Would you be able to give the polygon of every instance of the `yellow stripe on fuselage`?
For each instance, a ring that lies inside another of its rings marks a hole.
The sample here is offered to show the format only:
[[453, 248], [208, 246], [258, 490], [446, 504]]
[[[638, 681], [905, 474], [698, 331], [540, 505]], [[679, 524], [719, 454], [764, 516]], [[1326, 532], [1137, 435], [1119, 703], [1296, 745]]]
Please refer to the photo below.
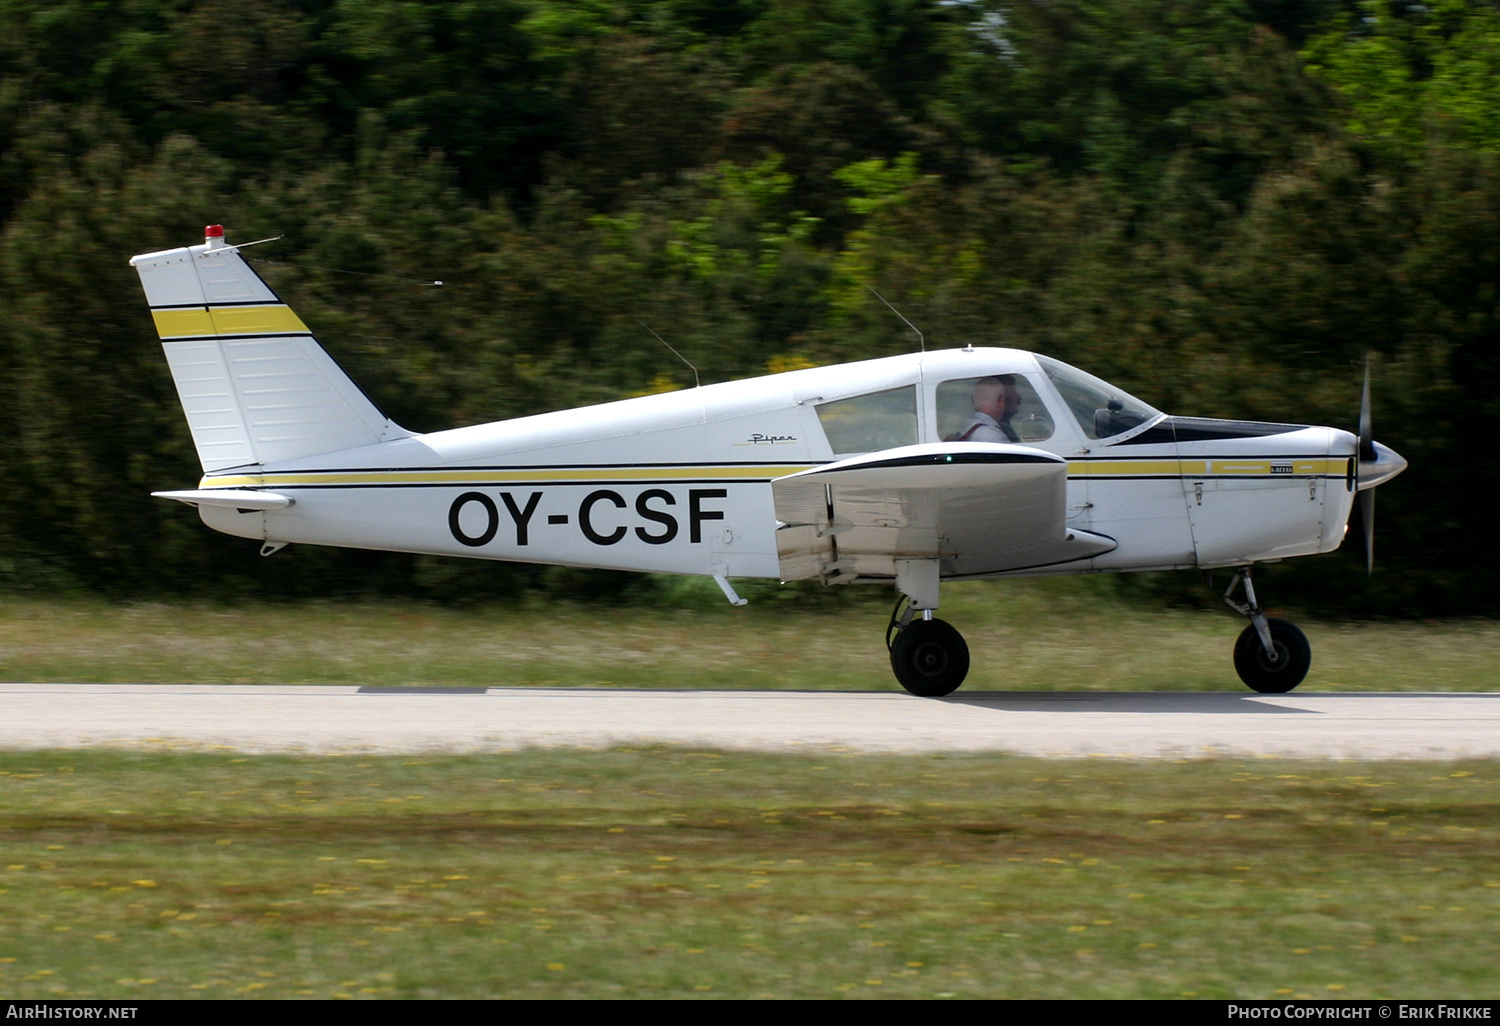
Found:
[[810, 469], [808, 465], [755, 465], [750, 466], [642, 467], [620, 467], [589, 469], [540, 467], [498, 470], [450, 468], [435, 470], [346, 471], [204, 477], [200, 486], [219, 488], [248, 487], [280, 487], [438, 485], [510, 484], [524, 482], [589, 483], [674, 480], [731, 479], [766, 480]]
[[[1069, 475], [1076, 477], [1180, 476], [1184, 477], [1285, 476], [1344, 476], [1348, 458], [1302, 457], [1285, 457], [1202, 459], [1181, 459], [1168, 457], [1159, 459], [1127, 460], [1069, 460]], [[1273, 466], [1290, 470], [1273, 471]]]
[[[639, 481], [734, 479], [765, 481], [810, 469], [810, 465], [768, 465], [568, 468], [547, 467], [494, 469], [472, 468], [328, 471], [254, 475], [205, 476], [199, 486], [219, 488], [316, 487], [507, 484], [541, 482], [584, 484]], [[1069, 463], [1069, 476], [1078, 478], [1183, 477], [1271, 477], [1344, 476], [1347, 459], [1320, 458], [1180, 460], [1172, 458], [1115, 461], [1105, 460], [1074, 460]], [[1290, 467], [1290, 471], [1273, 474], [1272, 466]]]
[[284, 304], [203, 307], [152, 310], [160, 339], [222, 336], [249, 336], [309, 333], [308, 327]]

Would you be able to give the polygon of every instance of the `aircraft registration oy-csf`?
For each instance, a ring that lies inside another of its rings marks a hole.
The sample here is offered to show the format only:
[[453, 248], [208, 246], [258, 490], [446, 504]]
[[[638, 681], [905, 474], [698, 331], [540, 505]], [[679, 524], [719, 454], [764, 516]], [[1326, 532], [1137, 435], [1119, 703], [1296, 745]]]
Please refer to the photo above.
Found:
[[945, 696], [964, 682], [970, 659], [960, 632], [936, 617], [942, 582], [1032, 575], [1229, 567], [1236, 570], [1224, 600], [1250, 621], [1233, 649], [1238, 675], [1257, 692], [1286, 692], [1302, 681], [1311, 663], [1310, 647], [1297, 627], [1262, 614], [1250, 577], [1253, 563], [1331, 551], [1340, 545], [1358, 496], [1369, 546], [1374, 487], [1403, 471], [1406, 460], [1371, 438], [1367, 374], [1359, 434], [1335, 428], [1170, 416], [1092, 375], [1048, 357], [1013, 349], [966, 347], [808, 369], [428, 434], [407, 432], [379, 412], [222, 234], [210, 225], [203, 244], [134, 257], [204, 471], [197, 489], [154, 493], [196, 506], [208, 527], [261, 542], [263, 555], [299, 543], [713, 577], [730, 602], [741, 604], [732, 577], [891, 585], [899, 598], [885, 635], [896, 679], [917, 696]]

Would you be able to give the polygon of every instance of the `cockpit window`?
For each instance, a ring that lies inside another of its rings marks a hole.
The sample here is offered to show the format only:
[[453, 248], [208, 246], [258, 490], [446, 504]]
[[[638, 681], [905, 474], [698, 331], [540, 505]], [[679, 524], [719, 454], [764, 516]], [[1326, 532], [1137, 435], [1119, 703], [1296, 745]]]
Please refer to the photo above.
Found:
[[831, 448], [836, 455], [853, 455], [917, 443], [916, 387], [904, 387], [816, 405], [817, 414]]
[[1032, 443], [1047, 440], [1054, 432], [1054, 423], [1045, 405], [1024, 375], [1004, 374], [993, 376], [957, 379], [941, 382], [936, 391], [938, 436], [946, 441], [979, 441]]
[[1127, 393], [1089, 374], [1050, 358], [1037, 357], [1038, 361], [1056, 388], [1088, 439], [1110, 439], [1161, 415], [1158, 411]]

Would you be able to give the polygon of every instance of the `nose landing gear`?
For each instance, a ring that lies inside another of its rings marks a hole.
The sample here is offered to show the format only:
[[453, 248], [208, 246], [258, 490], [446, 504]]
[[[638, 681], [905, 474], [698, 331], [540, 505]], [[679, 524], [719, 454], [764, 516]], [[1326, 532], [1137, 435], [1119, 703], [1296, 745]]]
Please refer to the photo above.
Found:
[[[1276, 694], [1291, 692], [1305, 677], [1311, 665], [1310, 645], [1302, 631], [1288, 621], [1266, 617], [1257, 604], [1249, 565], [1238, 569], [1223, 597], [1226, 604], [1249, 619], [1250, 623], [1239, 636], [1234, 647], [1234, 665], [1241, 680], [1255, 692]], [[1235, 602], [1231, 596], [1242, 583], [1246, 599], [1244, 604]]]

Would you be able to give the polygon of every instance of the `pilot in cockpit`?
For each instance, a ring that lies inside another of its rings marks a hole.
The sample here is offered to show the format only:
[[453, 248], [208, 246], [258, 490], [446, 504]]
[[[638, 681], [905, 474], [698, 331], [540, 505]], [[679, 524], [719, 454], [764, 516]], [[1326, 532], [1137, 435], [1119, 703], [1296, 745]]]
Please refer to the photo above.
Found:
[[958, 433], [948, 437], [947, 441], [1003, 442], [1019, 442], [1020, 438], [1010, 423], [1012, 417], [1019, 411], [1022, 400], [1014, 375], [1005, 374], [978, 379], [974, 387], [973, 398], [974, 414]]

